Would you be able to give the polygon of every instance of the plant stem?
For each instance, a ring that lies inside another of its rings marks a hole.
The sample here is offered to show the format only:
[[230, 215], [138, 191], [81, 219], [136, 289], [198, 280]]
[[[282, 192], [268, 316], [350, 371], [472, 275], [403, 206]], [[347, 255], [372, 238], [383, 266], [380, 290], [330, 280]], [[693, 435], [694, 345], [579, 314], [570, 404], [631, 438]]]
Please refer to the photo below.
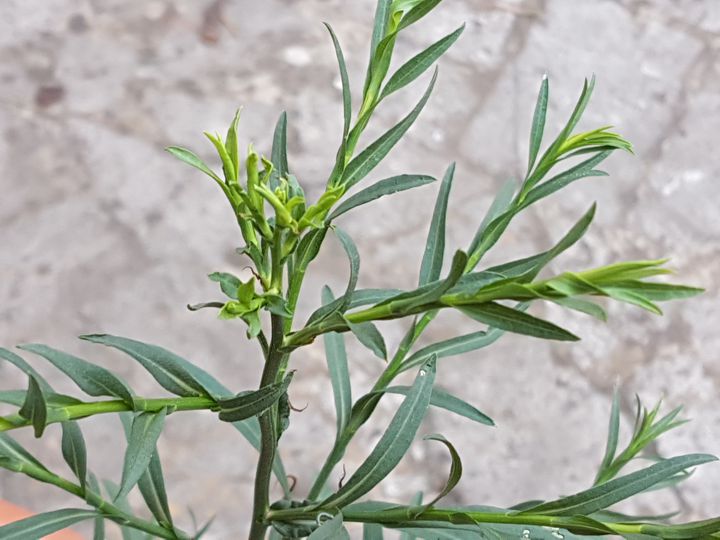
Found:
[[[272, 468], [277, 450], [277, 406], [272, 406], [259, 417], [261, 433], [261, 444], [255, 480], [254, 497], [251, 528], [249, 540], [263, 540], [268, 524], [265, 518], [269, 508], [270, 483], [272, 472]], [[268, 357], [261, 377], [260, 388], [274, 383], [281, 367], [284, 356], [279, 350], [282, 344], [284, 335], [284, 323], [283, 318], [277, 315], [271, 315], [271, 341]]]
[[[50, 408], [48, 416], [47, 424], [80, 419], [100, 414], [115, 413], [127, 411], [135, 411], [156, 412], [166, 407], [174, 411], [204, 410], [217, 408], [217, 404], [213, 399], [204, 397], [184, 397], [180, 398], [134, 398], [134, 407], [120, 400], [113, 400], [90, 402], [64, 406], [59, 408]], [[18, 414], [0, 417], [0, 432], [30, 426], [32, 422]]]
[[65, 491], [83, 499], [90, 505], [100, 511], [103, 517], [119, 523], [148, 533], [156, 537], [174, 540], [188, 537], [183, 534], [179, 534], [172, 530], [137, 517], [127, 513], [92, 491], [84, 490], [81, 486], [44, 469], [34, 468], [23, 468], [22, 472], [40, 481], [54, 485]]
[[[455, 509], [432, 508], [415, 515], [418, 507], [399, 506], [384, 510], [353, 510], [349, 508], [343, 508], [343, 521], [380, 524], [398, 526], [428, 522], [437, 522], [452, 523], [457, 519], [459, 510]], [[513, 514], [471, 511], [463, 510], [461, 513], [477, 523], [523, 525], [532, 525], [568, 529], [581, 534], [602, 534], [596, 525], [578, 523], [573, 517], [525, 514]], [[306, 508], [274, 510], [268, 512], [267, 520], [280, 522], [305, 521], [314, 521], [320, 514], [333, 510], [314, 507], [311, 511]], [[617, 534], [642, 534], [643, 523], [600, 523]]]

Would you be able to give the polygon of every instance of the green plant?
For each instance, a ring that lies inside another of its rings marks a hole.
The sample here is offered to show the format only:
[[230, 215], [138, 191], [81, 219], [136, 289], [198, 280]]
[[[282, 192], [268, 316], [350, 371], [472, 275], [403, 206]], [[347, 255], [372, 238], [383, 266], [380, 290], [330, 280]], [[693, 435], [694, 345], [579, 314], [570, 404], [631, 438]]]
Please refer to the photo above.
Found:
[[[383, 528], [401, 530], [411, 538], [568, 538], [614, 534], [630, 538], [720, 538], [720, 518], [679, 525], [666, 524], [666, 516], [633, 517], [608, 510], [612, 505], [645, 491], [674, 485], [688, 478], [691, 468], [716, 459], [702, 453], [659, 459], [647, 467], [624, 474], [625, 467], [662, 434], [682, 424], [678, 408], [658, 419], [659, 405], [648, 412], [638, 403], [638, 419], [629, 445], [618, 454], [619, 398], [614, 400], [605, 456], [590, 489], [552, 501], [527, 501], [507, 509], [484, 506], [446, 508], [437, 503], [456, 486], [463, 472], [460, 457], [451, 443], [439, 434], [425, 437], [445, 445], [453, 461], [445, 488], [428, 503], [418, 498], [408, 505], [361, 500], [392, 471], [408, 450], [430, 405], [490, 426], [493, 420], [471, 405], [434, 387], [437, 368], [444, 358], [490, 346], [507, 331], [542, 339], [570, 341], [579, 339], [565, 329], [527, 312], [533, 302], [549, 302], [605, 320], [605, 313], [595, 299], [604, 296], [660, 314], [657, 302], [694, 296], [700, 289], [647, 279], [667, 273], [663, 260], [636, 261], [539, 278], [544, 267], [581, 238], [594, 219], [594, 204], [556, 244], [542, 253], [477, 270], [485, 254], [494, 247], [517, 214], [581, 178], [606, 175], [596, 167], [616, 150], [632, 151], [629, 142], [605, 127], [576, 134], [575, 129], [591, 97], [594, 81], [586, 81], [576, 106], [564, 127], [541, 154], [549, 90], [546, 77], [541, 84], [531, 130], [527, 171], [521, 183], [508, 182], [497, 195], [467, 250], [457, 250], [444, 274], [446, 208], [456, 168], [450, 164], [441, 182], [415, 290], [356, 289], [361, 259], [351, 238], [335, 224], [336, 217], [378, 198], [434, 182], [431, 176], [414, 174], [389, 177], [346, 197], [396, 145], [424, 108], [437, 78], [437, 69], [420, 101], [402, 120], [361, 151], [355, 152], [376, 108], [390, 95], [422, 76], [461, 35], [463, 26], [414, 56], [388, 77], [395, 42], [399, 35], [430, 12], [441, 0], [378, 0], [361, 106], [353, 119], [350, 87], [341, 46], [328, 25], [340, 69], [343, 93], [343, 133], [324, 194], [310, 204], [287, 162], [285, 113], [277, 122], [270, 159], [250, 149], [242, 164], [237, 137], [238, 112], [225, 135], [206, 133], [222, 162], [222, 177], [186, 148], [170, 147], [169, 152], [214, 179], [226, 197], [245, 244], [239, 253], [252, 261], [254, 277], [245, 282], [228, 273], [209, 274], [229, 299], [188, 306], [192, 309], [216, 308], [221, 319], [240, 319], [246, 326], [247, 338], [257, 341], [265, 362], [258, 390], [235, 393], [195, 365], [158, 346], [104, 334], [81, 336], [84, 340], [118, 349], [140, 363], [173, 398], [140, 398], [121, 378], [102, 367], [43, 345], [21, 345], [20, 349], [43, 357], [73, 380], [87, 395], [103, 399], [86, 401], [57, 393], [21, 356], [0, 348], [0, 356], [28, 374], [28, 390], [0, 391], [0, 401], [16, 407], [18, 412], [0, 418], [0, 466], [50, 484], [80, 497], [90, 508], [53, 511], [0, 527], [0, 539], [34, 539], [83, 520], [95, 520], [95, 538], [103, 538], [105, 520], [117, 523], [130, 537], [201, 538], [207, 525], [189, 535], [175, 526], [167, 499], [157, 442], [167, 415], [205, 409], [216, 412], [220, 421], [231, 423], [259, 452], [250, 538], [340, 538], [350, 538], [342, 522], [363, 522], [365, 539], [383, 538]], [[337, 413], [336, 442], [306, 496], [296, 496], [277, 451], [292, 414], [286, 391], [300, 365], [291, 354], [322, 335]], [[106, 413], [120, 414], [128, 442], [120, 485], [99, 481], [87, 468], [85, 444], [78, 420]], [[304, 277], [328, 235], [336, 237], [348, 255], [350, 269], [347, 287], [338, 297], [324, 287], [320, 306], [303, 325], [294, 325], [294, 314]], [[385, 393], [401, 394], [405, 398], [379, 441], [359, 468], [336, 490], [327, 481], [358, 429], [368, 421]], [[62, 454], [76, 478], [72, 481], [49, 470], [6, 433], [11, 430], [31, 426], [37, 438], [53, 422], [62, 425]], [[371, 391], [353, 402], [344, 339], [349, 333], [387, 364]], [[416, 341], [442, 310], [457, 310], [484, 326], [479, 330], [417, 349]], [[408, 332], [391, 356], [375, 321], [408, 318]], [[152, 518], [133, 515], [125, 497], [137, 485]], [[408, 370], [417, 374], [411, 386], [392, 385], [397, 376]], [[283, 498], [273, 502], [270, 489], [273, 474], [282, 488]]]

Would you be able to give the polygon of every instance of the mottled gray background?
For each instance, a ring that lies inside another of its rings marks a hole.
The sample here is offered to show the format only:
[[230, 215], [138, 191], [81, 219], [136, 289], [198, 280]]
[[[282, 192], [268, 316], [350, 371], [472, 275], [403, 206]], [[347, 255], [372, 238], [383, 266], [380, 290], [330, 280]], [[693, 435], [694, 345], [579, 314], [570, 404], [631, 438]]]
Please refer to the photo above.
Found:
[[[442, 431], [465, 456], [465, 477], [448, 502], [509, 504], [530, 498], [548, 498], [587, 486], [601, 457], [613, 384], [622, 382], [625, 427], [631, 422], [633, 393], [650, 402], [664, 396], [668, 407], [683, 403], [693, 422], [658, 445], [663, 455], [692, 451], [720, 452], [718, 275], [720, 266], [717, 135], [720, 131], [720, 1], [446, 0], [436, 13], [403, 36], [396, 50], [401, 59], [466, 22], [465, 35], [443, 60], [436, 93], [407, 138], [369, 180], [404, 171], [440, 175], [451, 159], [459, 162], [449, 227], [449, 248], [466, 247], [497, 186], [523, 172], [532, 107], [542, 73], [551, 78], [550, 132], [560, 129], [586, 76], [594, 72], [599, 82], [584, 127], [612, 123], [635, 144], [637, 156], [617, 155], [606, 165], [611, 177], [588, 180], [537, 206], [515, 223], [490, 259], [496, 261], [546, 248], [596, 199], [600, 210], [589, 235], [552, 267], [578, 269], [622, 259], [670, 256], [683, 281], [708, 288], [701, 298], [667, 306], [663, 319], [625, 306], [611, 305], [608, 325], [546, 307], [534, 308], [584, 337], [580, 344], [549, 344], [523, 337], [506, 337], [491, 349], [441, 362], [439, 384], [468, 399], [496, 419], [498, 427], [490, 430], [433, 410], [421, 431]], [[343, 44], [355, 90], [362, 81], [373, 0], [238, 1], [6, 0], [0, 3], [0, 341], [5, 346], [39, 340], [115, 368], [143, 396], [162, 393], [152, 379], [128, 358], [73, 339], [84, 332], [110, 332], [165, 345], [221, 377], [237, 391], [257, 384], [260, 365], [256, 348], [247, 344], [240, 322], [218, 322], [210, 312], [188, 313], [185, 303], [218, 298], [216, 287], [203, 276], [213, 270], [240, 271], [246, 262], [233, 254], [239, 239], [220, 193], [210, 181], [163, 153], [163, 146], [180, 143], [214, 159], [201, 130], [224, 129], [237, 106], [244, 106], [240, 135], [267, 153], [277, 113], [288, 110], [291, 165], [313, 198], [321, 192], [340, 135], [340, 92], [333, 51], [321, 21], [331, 21]], [[187, 413], [170, 417], [160, 448], [178, 521], [189, 527], [189, 506], [202, 518], [218, 514], [209, 539], [239, 538], [246, 529], [256, 454], [231, 427], [217, 424], [209, 414]], [[361, 286], [412, 287], [436, 190], [433, 186], [385, 199], [343, 218], [341, 225], [355, 237], [363, 256]], [[281, 452], [302, 494], [333, 439], [334, 415], [321, 348], [313, 347], [296, 355], [292, 401], [308, 410], [295, 416]], [[399, 468], [378, 488], [376, 496], [404, 502], [416, 489], [434, 493], [443, 485], [447, 459], [440, 447], [417, 441]], [[719, 514], [720, 466], [709, 465], [677, 491], [642, 497], [625, 509], [638, 512], [684, 510], [690, 519]], [[123, 449], [116, 424], [104, 424], [107, 418], [84, 421], [94, 471], [118, 479]], [[0, 495], [37, 511], [77, 504], [59, 491], [2, 472]], [[321, 284], [343, 287], [347, 265], [337, 244], [330, 242], [312, 272], [300, 306], [303, 314], [316, 307]], [[379, 435], [398, 401], [388, 398], [344, 461], [351, 472]], [[378, 360], [353, 344], [350, 348], [356, 395], [369, 386], [382, 368]], [[418, 87], [383, 104], [370, 134], [379, 133], [412, 107]], [[63, 471], [55, 425], [41, 441], [17, 435], [53, 467]], [[464, 319], [438, 318], [426, 335], [436, 341], [475, 327]], [[3, 389], [24, 384], [16, 371], [1, 365]], [[74, 392], [74, 387], [49, 369], [43, 369], [61, 391]], [[387, 324], [388, 340], [396, 344], [403, 327]]]

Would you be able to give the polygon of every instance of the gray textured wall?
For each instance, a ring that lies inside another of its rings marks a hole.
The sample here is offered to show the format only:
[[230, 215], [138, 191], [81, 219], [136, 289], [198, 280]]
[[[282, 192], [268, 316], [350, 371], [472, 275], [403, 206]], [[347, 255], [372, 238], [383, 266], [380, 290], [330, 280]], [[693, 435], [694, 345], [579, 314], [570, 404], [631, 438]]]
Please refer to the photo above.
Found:
[[[607, 325], [549, 308], [538, 310], [583, 336], [579, 345], [553, 345], [511, 336], [486, 351], [442, 362], [439, 383], [467, 398], [496, 419], [497, 429], [481, 428], [434, 411], [422, 431], [442, 431], [465, 455], [466, 477], [450, 502], [507, 504], [530, 498], [547, 498], [586, 486], [601, 455], [613, 383], [622, 382], [627, 426], [635, 391], [649, 402], [664, 396], [668, 406], [684, 403], [693, 422], [658, 446], [664, 455], [694, 450], [720, 453], [718, 275], [720, 267], [717, 135], [720, 131], [720, 1], [447, 0], [436, 15], [403, 36], [397, 53], [407, 55], [466, 21], [466, 34], [442, 62], [437, 92], [407, 138], [375, 174], [413, 172], [441, 175], [449, 160], [459, 161], [449, 229], [449, 246], [465, 247], [499, 183], [521, 173], [536, 86], [545, 70], [551, 78], [550, 130], [561, 127], [585, 76], [595, 72], [599, 81], [585, 126], [612, 123], [635, 144], [637, 156], [617, 155], [606, 165], [611, 177], [589, 180], [538, 206], [515, 224], [491, 260], [532, 253], [550, 244], [596, 199], [600, 207], [594, 228], [555, 268], [580, 268], [621, 259], [669, 256], [683, 280], [709, 289], [700, 299], [667, 306], [664, 319], [612, 304]], [[154, 381], [126, 358], [74, 340], [77, 334], [105, 331], [166, 345], [243, 390], [257, 383], [260, 364], [256, 350], [246, 343], [240, 323], [217, 322], [210, 312], [187, 313], [185, 303], [215, 298], [215, 287], [203, 275], [212, 270], [239, 270], [245, 263], [232, 253], [239, 240], [216, 186], [161, 151], [166, 144], [182, 144], [212, 157], [200, 131], [224, 128], [236, 107], [243, 104], [242, 138], [267, 151], [273, 122], [281, 109], [289, 111], [291, 164], [312, 196], [321, 192], [340, 132], [339, 84], [331, 46], [320, 21], [331, 21], [344, 46], [355, 89], [361, 80], [374, 1], [304, 0], [227, 1], [4, 0], [0, 6], [0, 342], [6, 346], [37, 340], [92, 358], [120, 372], [142, 395], [159, 393]], [[173, 415], [161, 443], [174, 510], [187, 526], [189, 505], [200, 516], [219, 515], [210, 538], [236, 538], [245, 530], [256, 454], [231, 429], [202, 414]], [[356, 238], [363, 256], [362, 286], [409, 286], [414, 282], [435, 191], [432, 187], [390, 198], [344, 218], [341, 224]], [[299, 371], [291, 393], [294, 404], [308, 405], [284, 440], [283, 456], [303, 490], [331, 442], [334, 423], [321, 349], [312, 347], [293, 360]], [[678, 491], [642, 498], [626, 508], [637, 512], [685, 510], [692, 519], [719, 513], [720, 466], [707, 466]], [[378, 490], [377, 496], [405, 501], [415, 490], [436, 491], [442, 484], [446, 461], [441, 449], [418, 442], [400, 468]], [[93, 468], [103, 475], [118, 476], [122, 450], [116, 427], [94, 418], [86, 423]], [[39, 510], [73, 504], [62, 493], [1, 472], [0, 496]], [[322, 283], [341, 287], [347, 267], [338, 248], [330, 243], [308, 282], [301, 310], [313, 309]], [[349, 471], [359, 462], [397, 402], [386, 400], [374, 425], [364, 430], [345, 461]], [[368, 387], [383, 367], [363, 350], [350, 346], [357, 393]], [[400, 94], [380, 110], [374, 133], [387, 126], [409, 108], [418, 90]], [[55, 467], [61, 468], [57, 428], [40, 441], [20, 437]], [[439, 318], [426, 335], [438, 340], [473, 327], [465, 320]], [[15, 371], [1, 365], [3, 389], [24, 384]], [[388, 336], [396, 343], [402, 328], [389, 325]], [[73, 387], [46, 369], [64, 392]]]

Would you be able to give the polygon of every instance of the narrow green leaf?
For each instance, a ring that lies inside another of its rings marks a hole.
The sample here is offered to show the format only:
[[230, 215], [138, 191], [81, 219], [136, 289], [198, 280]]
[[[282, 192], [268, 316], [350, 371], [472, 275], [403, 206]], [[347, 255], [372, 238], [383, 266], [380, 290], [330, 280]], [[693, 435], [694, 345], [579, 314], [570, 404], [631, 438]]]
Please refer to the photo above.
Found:
[[241, 284], [241, 280], [232, 274], [223, 272], [215, 272], [208, 275], [208, 277], [211, 281], [219, 283], [222, 291], [225, 295], [232, 299], [237, 300], [238, 296], [238, 289]]
[[226, 147], [220, 135], [217, 133], [204, 132], [204, 134], [208, 140], [212, 143], [221, 159], [224, 174], [227, 182], [235, 182], [237, 179], [235, 166], [231, 159]]
[[[585, 235], [594, 218], [596, 210], [596, 205], [594, 202], [589, 209], [567, 233], [562, 238], [558, 243], [535, 259], [530, 269], [522, 274], [522, 281], [527, 282], [532, 281], [549, 262], [571, 247]], [[492, 270], [500, 272], [504, 270], [500, 267], [496, 267]]]
[[[348, 309], [372, 304], [376, 304], [398, 295], [403, 292], [396, 289], [356, 289], [353, 293]], [[324, 318], [331, 313], [337, 312], [338, 308], [345, 300], [341, 297], [320, 307], [314, 312], [310, 316], [304, 326], [308, 326]]]
[[28, 452], [8, 434], [0, 431], [0, 460], [5, 459], [24, 464], [32, 468], [37, 468], [47, 472], [47, 468]]
[[342, 513], [337, 513], [336, 515], [322, 523], [308, 538], [308, 540], [350, 540], [350, 536], [349, 534], [343, 525]]
[[459, 249], [454, 254], [450, 269], [445, 279], [441, 280], [436, 280], [421, 286], [414, 290], [401, 293], [382, 302], [377, 306], [387, 305], [391, 304], [393, 311], [401, 311], [416, 308], [439, 301], [442, 296], [459, 282], [462, 277], [468, 259], [466, 254]]
[[419, 282], [420, 286], [427, 284], [438, 279], [441, 274], [444, 255], [446, 230], [445, 231], [448, 202], [454, 176], [455, 168], [455, 163], [452, 163], [447, 169], [441, 184], [429, 229], [424, 252], [420, 271]]
[[305, 234], [299, 242], [296, 252], [294, 266], [295, 270], [295, 274], [290, 278], [293, 283], [297, 280], [302, 278], [310, 264], [317, 256], [324, 240], [328, 229], [324, 227], [320, 229], [314, 229]]
[[346, 320], [348, 327], [358, 340], [362, 344], [370, 350], [379, 358], [387, 361], [387, 350], [383, 336], [372, 322], [353, 323]]
[[81, 339], [115, 348], [125, 353], [139, 362], [155, 379], [161, 386], [170, 392], [183, 397], [199, 396], [212, 397], [212, 393], [206, 388], [197, 375], [197, 370], [193, 373], [187, 368], [189, 363], [171, 352], [160, 347], [126, 338], [105, 334], [81, 335]]
[[77, 422], [73, 421], [62, 422], [62, 436], [61, 447], [63, 456], [65, 461], [78, 479], [83, 490], [86, 490], [87, 472], [87, 455], [85, 442], [80, 428]]
[[0, 359], [4, 359], [14, 365], [26, 374], [26, 375], [34, 377], [45, 393], [48, 394], [54, 393], [51, 387], [38, 372], [21, 357], [11, 351], [4, 348], [0, 347]]
[[441, 341], [420, 349], [407, 358], [403, 363], [402, 371], [420, 365], [431, 356], [435, 354], [439, 358], [457, 355], [482, 348], [486, 347], [494, 342], [505, 333], [501, 330], [492, 328], [486, 331], [479, 331]]
[[364, 189], [353, 195], [338, 205], [329, 217], [327, 221], [331, 221], [352, 209], [370, 202], [387, 195], [407, 190], [427, 184], [435, 181], [434, 177], [423, 175], [399, 175], [384, 179]]
[[414, 109], [397, 124], [372, 143], [356, 157], [350, 161], [344, 171], [341, 183], [348, 189], [364, 178], [389, 152], [407, 131], [414, 122], [424, 107], [428, 100], [437, 78], [437, 68], [428, 87], [428, 88]]
[[343, 507], [367, 493], [387, 476], [395, 467], [406, 453], [424, 417], [428, 406], [435, 377], [435, 358], [432, 358], [418, 373], [412, 388], [399, 408], [382, 437], [368, 457], [351, 477], [337, 492], [322, 503], [324, 507]]
[[239, 179], [240, 162], [239, 153], [239, 146], [237, 132], [239, 124], [241, 109], [237, 109], [234, 117], [229, 127], [226, 135], [225, 146], [228, 155], [233, 166], [233, 174], [232, 178], [236, 180]]
[[85, 360], [41, 344], [27, 344], [18, 346], [18, 348], [34, 353], [46, 359], [69, 377], [85, 392], [91, 396], [109, 396], [118, 398], [127, 404], [133, 406], [133, 393], [125, 382], [108, 370]]
[[386, 84], [381, 93], [379, 100], [381, 100], [404, 87], [416, 79], [429, 68], [452, 46], [462, 33], [465, 27], [464, 24], [453, 32], [440, 39], [418, 54], [413, 57], [404, 64], [394, 73]]
[[328, 23], [324, 23], [330, 34], [334, 47], [339, 67], [342, 85], [343, 105], [343, 116], [344, 120], [343, 127], [343, 139], [347, 138], [349, 132], [352, 113], [352, 106], [350, 86], [344, 55], [340, 44], [335, 33], [332, 28]]
[[391, 14], [391, 8], [392, 0], [378, 0], [375, 13], [367, 73], [364, 85], [364, 93], [366, 93], [372, 76], [374, 60], [377, 53], [378, 46], [387, 34], [388, 26]]
[[602, 510], [645, 490], [662, 481], [676, 474], [689, 468], [718, 460], [715, 456], [704, 454], [690, 454], [663, 460], [649, 467], [609, 481], [582, 492], [524, 510], [522, 513], [530, 514], [555, 515], [586, 515]]
[[[492, 426], [496, 425], [493, 420], [473, 406], [461, 399], [435, 386], [432, 390], [429, 405], [444, 409], [484, 425]], [[403, 395], [407, 395], [412, 388], [408, 386], [392, 386], [372, 393], [390, 393]]]
[[508, 213], [511, 204], [517, 187], [515, 181], [511, 180], [505, 182], [495, 196], [488, 210], [478, 228], [468, 250], [469, 253], [478, 260], [473, 260], [476, 265], [482, 254], [476, 253], [481, 247], [485, 238], [486, 232], [490, 229], [490, 225], [499, 217]]
[[369, 523], [363, 523], [363, 540], [384, 540], [383, 529], [381, 525]]
[[600, 466], [594, 484], [598, 484], [604, 473], [610, 466], [614, 460], [617, 449], [619, 439], [620, 419], [620, 395], [619, 390], [617, 387], [614, 391], [608, 430], [608, 434], [606, 448], [604, 456]]
[[[51, 393], [44, 393], [48, 407], [64, 407], [70, 405], [76, 405], [82, 403], [82, 401], [73, 397], [61, 394]], [[27, 396], [27, 390], [11, 390], [9, 391], [0, 391], [0, 402], [14, 405], [18, 407], [21, 407]]]
[[6, 525], [0, 527], [0, 537], [4, 540], [29, 540], [42, 538], [71, 526], [77, 523], [97, 517], [98, 513], [94, 511], [82, 509], [62, 509], [35, 515], [21, 520], [12, 522]]
[[220, 400], [218, 404], [220, 408], [219, 416], [220, 420], [230, 422], [235, 422], [259, 415], [275, 403], [285, 394], [293, 376], [293, 372], [290, 372], [281, 382], [266, 386], [256, 391], [250, 392], [243, 392], [234, 397], [228, 399]]
[[426, 15], [439, 4], [443, 0], [420, 0], [408, 11], [404, 13], [399, 25], [398, 26], [398, 32], [417, 22]]
[[171, 146], [166, 148], [167, 151], [179, 159], [201, 171], [213, 179], [218, 183], [224, 185], [220, 177], [216, 174], [195, 154], [189, 150], [179, 147]]
[[141, 412], [134, 417], [128, 438], [128, 444], [125, 454], [120, 488], [115, 496], [115, 500], [124, 497], [140, 479], [147, 470], [155, 450], [157, 442], [162, 430], [167, 412], [165, 408], [156, 413]]
[[167, 498], [161, 461], [156, 447], [153, 452], [147, 469], [138, 480], [138, 487], [145, 502], [148, 508], [159, 523], [165, 526], [172, 526], [172, 518]]
[[431, 440], [440, 442], [445, 445], [449, 452], [451, 457], [451, 467], [446, 484], [439, 494], [427, 504], [423, 506], [423, 511], [430, 508], [446, 496], [456, 487], [460, 480], [463, 472], [461, 459], [455, 447], [443, 436], [439, 434], [433, 434], [422, 438], [425, 440]]
[[603, 308], [591, 301], [578, 298], [558, 298], [556, 299], [551, 299], [552, 302], [565, 308], [584, 313], [604, 322], [607, 321], [607, 315]]
[[271, 155], [271, 160], [275, 169], [280, 177], [287, 177], [289, 170], [287, 152], [287, 114], [284, 110], [280, 115], [276, 124], [273, 137], [273, 141]]
[[539, 200], [548, 196], [565, 187], [573, 182], [583, 178], [590, 177], [607, 176], [607, 173], [593, 168], [606, 159], [613, 151], [601, 151], [590, 158], [551, 178], [530, 190], [522, 201], [522, 208], [526, 208]]
[[360, 261], [360, 256], [356, 246], [351, 237], [339, 228], [334, 227], [335, 233], [347, 255], [350, 265], [350, 270], [348, 282], [345, 293], [342, 298], [342, 302], [337, 311], [341, 313], [347, 310], [352, 298], [352, 295], [355, 289], [359, 275]]
[[547, 75], [544, 75], [542, 81], [533, 117], [530, 139], [528, 167], [527, 175], [529, 175], [535, 163], [542, 141], [548, 103], [549, 85]]
[[480, 304], [459, 306], [459, 308], [463, 313], [480, 322], [499, 329], [515, 333], [546, 339], [565, 341], [578, 341], [578, 337], [566, 330], [550, 322], [535, 317], [507, 306], [493, 302], [488, 302]]
[[18, 411], [19, 415], [31, 422], [34, 430], [34, 436], [39, 439], [42, 435], [46, 426], [48, 413], [46, 400], [43, 392], [37, 380], [31, 375], [29, 378], [28, 390], [22, 408]]
[[[332, 332], [323, 335], [326, 360], [330, 377], [334, 399], [336, 414], [336, 429], [337, 437], [344, 432], [351, 413], [352, 403], [352, 396], [347, 357], [343, 334]], [[333, 301], [333, 294], [330, 288], [325, 286], [322, 291], [322, 303], [327, 304]]]

